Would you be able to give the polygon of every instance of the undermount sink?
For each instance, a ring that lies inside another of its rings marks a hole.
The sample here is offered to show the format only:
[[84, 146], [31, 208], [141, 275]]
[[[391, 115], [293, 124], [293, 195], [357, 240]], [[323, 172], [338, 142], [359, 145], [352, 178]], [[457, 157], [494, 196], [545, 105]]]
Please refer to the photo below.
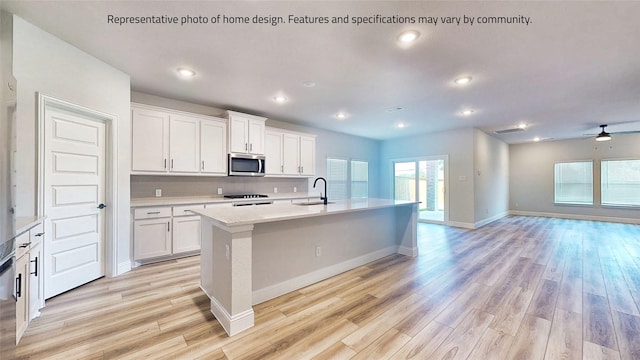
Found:
[[[324, 203], [324, 201], [312, 201], [308, 202], [294, 203], [294, 205], [304, 206], [315, 205], [323, 205]], [[328, 204], [332, 204], [335, 202], [328, 202]]]

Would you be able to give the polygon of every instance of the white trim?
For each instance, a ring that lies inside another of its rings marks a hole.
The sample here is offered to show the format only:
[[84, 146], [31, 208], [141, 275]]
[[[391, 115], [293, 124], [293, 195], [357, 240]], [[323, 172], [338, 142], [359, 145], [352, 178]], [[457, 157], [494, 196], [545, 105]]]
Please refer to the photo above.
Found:
[[418, 247], [412, 248], [404, 246], [399, 246], [397, 252], [399, 254], [407, 256], [414, 257], [418, 256]]
[[121, 274], [120, 266], [117, 262], [118, 247], [117, 236], [120, 217], [117, 211], [119, 203], [118, 174], [118, 117], [46, 95], [38, 92], [38, 121], [37, 164], [38, 168], [37, 181], [37, 210], [38, 216], [44, 216], [44, 212], [45, 158], [45, 127], [47, 108], [54, 108], [87, 116], [105, 123], [106, 141], [105, 154], [106, 158], [105, 162], [106, 166], [105, 172], [106, 200], [109, 205], [106, 212], [104, 262], [105, 267], [104, 272], [107, 277], [111, 277]]
[[474, 229], [475, 227], [476, 226], [472, 223], [461, 222], [453, 221], [449, 221], [445, 222], [445, 225], [450, 226], [461, 228], [470, 229]]
[[117, 269], [116, 275], [120, 275], [125, 273], [129, 271], [133, 268], [131, 260], [128, 260], [124, 262], [118, 264]]
[[484, 226], [490, 223], [501, 219], [509, 215], [509, 211], [505, 211], [505, 212], [500, 213], [489, 218], [484, 219], [475, 223], [474, 225], [474, 229], [476, 229]]
[[510, 210], [509, 215], [522, 216], [547, 217], [553, 218], [572, 219], [577, 220], [596, 221], [609, 222], [631, 224], [636, 224], [640, 225], [640, 219], [636, 218], [625, 218], [602, 216], [585, 215], [569, 214], [558, 213], [540, 212], [520, 211], [514, 210]]
[[215, 317], [222, 326], [229, 336], [235, 335], [254, 326], [254, 314], [253, 307], [232, 317], [219, 302], [213, 297], [206, 293], [206, 291], [201, 287], [210, 300], [210, 307], [211, 311]]
[[253, 291], [252, 298], [252, 304], [255, 305], [279, 296], [315, 283], [368, 263], [400, 251], [397, 246], [391, 246], [386, 248], [369, 253], [346, 261], [323, 268], [317, 270], [264, 288]]

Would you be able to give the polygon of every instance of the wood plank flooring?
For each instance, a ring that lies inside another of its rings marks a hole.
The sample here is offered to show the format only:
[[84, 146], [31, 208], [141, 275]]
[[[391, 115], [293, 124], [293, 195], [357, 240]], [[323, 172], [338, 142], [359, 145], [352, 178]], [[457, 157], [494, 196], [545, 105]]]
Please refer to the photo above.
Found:
[[256, 326], [232, 338], [228, 337], [209, 310], [209, 301], [199, 288], [199, 256], [141, 267], [116, 278], [99, 280], [49, 300], [40, 318], [34, 320], [17, 350], [21, 359], [449, 359], [640, 359], [640, 226], [609, 223], [529, 217], [508, 217], [475, 231], [424, 224], [419, 225], [419, 256], [415, 258], [393, 255], [256, 306]]

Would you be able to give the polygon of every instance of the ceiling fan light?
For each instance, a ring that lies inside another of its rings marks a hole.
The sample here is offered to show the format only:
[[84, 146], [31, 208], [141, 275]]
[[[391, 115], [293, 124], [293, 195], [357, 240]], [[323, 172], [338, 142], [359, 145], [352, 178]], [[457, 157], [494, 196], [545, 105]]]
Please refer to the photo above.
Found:
[[611, 137], [609, 133], [603, 131], [597, 135], [595, 139], [596, 141], [601, 142], [607, 141], [611, 140]]

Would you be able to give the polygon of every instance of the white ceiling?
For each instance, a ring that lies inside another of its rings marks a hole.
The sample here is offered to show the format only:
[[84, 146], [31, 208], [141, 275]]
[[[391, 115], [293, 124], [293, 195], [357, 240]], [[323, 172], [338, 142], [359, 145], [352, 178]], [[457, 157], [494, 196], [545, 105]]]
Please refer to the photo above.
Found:
[[[598, 131], [598, 124], [609, 123], [609, 131], [640, 130], [640, 2], [458, 2], [360, 1], [356, 2], [214, 1], [4, 1], [2, 7], [130, 75], [133, 90], [342, 132], [378, 139], [384, 139], [472, 126], [491, 132], [528, 123], [528, 131], [497, 136], [509, 143], [529, 141], [536, 136], [544, 138], [573, 138]], [[530, 17], [531, 24], [466, 25], [398, 24], [281, 24], [275, 27], [267, 24], [116, 25], [106, 23], [109, 14], [119, 16], [255, 16], [370, 16], [521, 16]], [[416, 29], [422, 34], [414, 45], [404, 48], [398, 45], [396, 36], [405, 29]], [[176, 75], [175, 68], [182, 66], [193, 68], [198, 74], [187, 82]], [[452, 80], [465, 74], [474, 78], [467, 86], [457, 86]], [[271, 100], [279, 92], [290, 99], [280, 106]], [[332, 116], [340, 110], [351, 115], [343, 121]], [[459, 115], [464, 108], [475, 109], [471, 117]], [[312, 89], [302, 85], [305, 80], [317, 83]], [[408, 124], [403, 130], [393, 127], [400, 122]], [[392, 107], [404, 107], [402, 111], [388, 112]]]

